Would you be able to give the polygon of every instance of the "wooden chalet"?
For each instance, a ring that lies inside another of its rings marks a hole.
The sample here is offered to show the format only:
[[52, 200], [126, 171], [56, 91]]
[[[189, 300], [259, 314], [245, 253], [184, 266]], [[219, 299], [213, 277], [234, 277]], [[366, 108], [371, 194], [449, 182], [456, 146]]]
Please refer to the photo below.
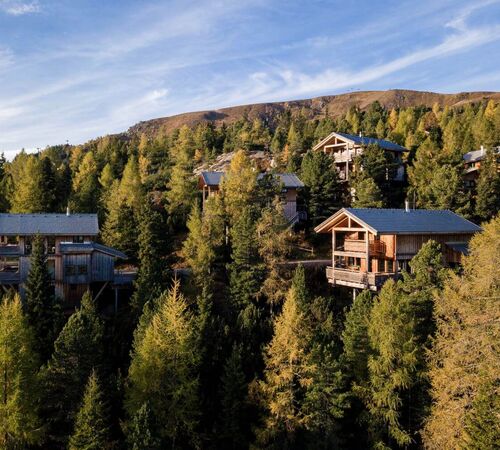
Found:
[[339, 175], [340, 180], [345, 182], [349, 181], [351, 173], [356, 170], [355, 163], [355, 158], [362, 153], [365, 147], [369, 145], [376, 145], [393, 156], [394, 168], [390, 176], [393, 181], [402, 181], [404, 177], [404, 165], [402, 159], [403, 153], [408, 151], [407, 149], [390, 141], [359, 135], [360, 136], [343, 133], [333, 132], [313, 147], [313, 151], [322, 151], [331, 155], [334, 159]]
[[[482, 145], [479, 150], [475, 150], [467, 153], [463, 155], [464, 167], [463, 178], [465, 187], [471, 189], [475, 188], [479, 175], [481, 168], [482, 163], [487, 155], [486, 150]], [[497, 169], [500, 174], [500, 146], [493, 149], [493, 150], [497, 156]]]
[[[302, 181], [294, 173], [277, 173], [272, 175], [282, 187], [281, 198], [283, 206], [284, 214], [292, 225], [303, 219], [304, 212], [298, 210], [297, 205], [297, 200], [298, 190], [304, 187]], [[202, 193], [203, 204], [208, 197], [218, 194], [220, 184], [225, 172], [201, 172], [198, 181], [198, 185]], [[266, 173], [260, 173], [257, 177], [258, 180], [262, 180]]]
[[43, 237], [47, 254], [47, 263], [54, 285], [55, 295], [66, 300], [69, 304], [78, 302], [86, 290], [90, 289], [97, 298], [107, 285], [111, 287], [115, 281], [114, 263], [116, 258], [127, 259], [126, 254], [95, 242], [99, 232], [97, 214], [68, 214], [0, 214], [0, 284], [4, 290], [11, 288], [18, 289], [23, 297], [26, 282], [29, 272], [33, 240], [36, 235]]
[[449, 265], [459, 264], [462, 254], [467, 253], [468, 242], [475, 233], [481, 231], [480, 227], [456, 214], [447, 210], [412, 210], [408, 207], [404, 209], [343, 208], [315, 228], [316, 233], [332, 233], [332, 265], [326, 269], [327, 280], [334, 285], [344, 286], [361, 289], [379, 290], [385, 281], [390, 278], [397, 278], [401, 270], [409, 270], [408, 263], [418, 252], [424, 243], [431, 239], [441, 244], [444, 260]]

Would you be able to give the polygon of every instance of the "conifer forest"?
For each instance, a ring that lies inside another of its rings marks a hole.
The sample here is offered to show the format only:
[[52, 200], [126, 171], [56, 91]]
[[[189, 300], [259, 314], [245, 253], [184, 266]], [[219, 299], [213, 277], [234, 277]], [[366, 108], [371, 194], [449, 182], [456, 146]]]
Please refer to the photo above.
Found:
[[[97, 214], [100, 232], [96, 242], [127, 255], [116, 263], [116, 272], [134, 278], [129, 287], [116, 294], [109, 288], [85, 291], [78, 302], [68, 304], [54, 289], [43, 237], [33, 237], [28, 278], [21, 291], [4, 287], [0, 304], [0, 449], [132, 449], [255, 449], [316, 450], [339, 449], [453, 449], [492, 450], [500, 447], [500, 104], [492, 99], [449, 107], [437, 104], [388, 109], [376, 101], [364, 109], [353, 106], [342, 115], [327, 111], [320, 117], [307, 110], [285, 109], [275, 118], [243, 116], [229, 123], [200, 122], [169, 129], [159, 127], [106, 136], [78, 145], [53, 145], [34, 153], [21, 150], [12, 160], [0, 159], [0, 212], [14, 214]], [[426, 241], [397, 278], [388, 280], [376, 291], [329, 285], [324, 266], [314, 262], [332, 259], [332, 238], [313, 229], [342, 208], [404, 208], [406, 199], [415, 210], [449, 210], [483, 228], [474, 235], [460, 264], [450, 266], [444, 263], [442, 245], [434, 240]], [[383, 139], [404, 147], [405, 176], [398, 182], [391, 181], [396, 162], [374, 142], [356, 157], [348, 185], [341, 179], [330, 154], [312, 148], [333, 132]], [[303, 183], [297, 198], [303, 219], [292, 227], [282, 211], [282, 188], [272, 173], [294, 173]], [[204, 196], [199, 186], [199, 174], [230, 155], [217, 195]], [[472, 187], [463, 184], [464, 154], [481, 149], [485, 153], [477, 181]], [[264, 162], [251, 156], [263, 153]]]

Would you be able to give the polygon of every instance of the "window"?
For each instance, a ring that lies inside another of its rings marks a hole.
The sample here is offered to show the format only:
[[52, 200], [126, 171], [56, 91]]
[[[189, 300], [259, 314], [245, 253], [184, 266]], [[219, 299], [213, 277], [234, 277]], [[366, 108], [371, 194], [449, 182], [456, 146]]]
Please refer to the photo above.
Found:
[[86, 276], [87, 272], [87, 266], [85, 265], [79, 265], [78, 268], [78, 274], [85, 274]]
[[73, 239], [73, 243], [83, 243], [84, 241], [84, 237], [82, 236], [74, 236]]
[[393, 273], [394, 271], [394, 267], [393, 260], [387, 260], [386, 263], [386, 272], [389, 273]]
[[55, 237], [47, 237], [46, 246], [47, 244], [47, 253], [50, 254], [55, 254], [55, 248], [56, 246]]
[[25, 239], [24, 244], [25, 248], [25, 252], [23, 252], [27, 255], [30, 255], [32, 251], [32, 241], [30, 236], [26, 236]]
[[72, 265], [66, 265], [65, 268], [65, 275], [67, 276], [71, 276], [76, 274], [76, 266]]

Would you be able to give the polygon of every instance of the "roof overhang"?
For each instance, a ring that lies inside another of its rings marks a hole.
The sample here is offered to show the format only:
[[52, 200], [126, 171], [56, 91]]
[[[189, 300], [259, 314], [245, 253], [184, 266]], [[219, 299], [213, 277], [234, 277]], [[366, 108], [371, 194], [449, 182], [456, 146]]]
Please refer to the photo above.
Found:
[[335, 137], [347, 143], [354, 144], [354, 141], [342, 136], [335, 132], [332, 132], [326, 137], [313, 147], [313, 150], [316, 150], [320, 148], [324, 145], [331, 139]]
[[317, 226], [313, 229], [317, 233], [329, 233], [335, 225], [337, 223], [344, 217], [348, 217], [354, 220], [358, 223], [364, 228], [376, 235], [379, 235], [378, 231], [368, 224], [360, 219], [355, 215], [346, 209], [342, 208]]

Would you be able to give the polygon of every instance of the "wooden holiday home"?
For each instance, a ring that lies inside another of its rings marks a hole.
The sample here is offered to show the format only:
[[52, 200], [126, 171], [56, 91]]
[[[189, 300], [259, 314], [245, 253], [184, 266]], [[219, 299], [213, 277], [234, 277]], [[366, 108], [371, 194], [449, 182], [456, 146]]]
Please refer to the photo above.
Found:
[[362, 154], [365, 148], [370, 145], [376, 145], [393, 157], [394, 168], [389, 175], [393, 181], [402, 181], [404, 177], [404, 166], [402, 158], [403, 154], [409, 150], [399, 145], [389, 141], [381, 139], [359, 135], [353, 135], [345, 133], [333, 132], [313, 147], [313, 151], [322, 151], [330, 155], [334, 158], [335, 164], [341, 181], [348, 182], [352, 172], [356, 170], [355, 163], [356, 157]]
[[53, 281], [55, 294], [71, 304], [80, 300], [85, 291], [90, 289], [97, 298], [107, 286], [112, 287], [115, 280], [114, 264], [117, 258], [126, 259], [126, 255], [117, 250], [95, 242], [99, 232], [97, 214], [68, 214], [0, 214], [0, 285], [5, 290], [11, 288], [18, 289], [23, 296], [25, 283], [28, 277], [34, 237], [38, 235], [43, 238], [47, 255], [47, 265]]
[[[482, 164], [485, 159], [487, 155], [486, 150], [482, 145], [479, 150], [471, 151], [463, 155], [464, 167], [463, 178], [465, 187], [471, 189], [475, 187], [477, 183], [481, 169]], [[493, 151], [497, 156], [497, 170], [500, 174], [500, 146], [493, 149]]]
[[[304, 218], [304, 212], [298, 210], [297, 205], [297, 200], [298, 190], [304, 187], [303, 182], [294, 173], [277, 173], [272, 175], [281, 186], [281, 198], [285, 217], [293, 224]], [[201, 172], [198, 181], [198, 185], [202, 193], [203, 204], [208, 197], [218, 194], [220, 184], [225, 172]], [[262, 180], [266, 173], [259, 173], [256, 180]]]
[[316, 233], [332, 234], [332, 265], [326, 269], [327, 280], [334, 285], [377, 291], [388, 278], [396, 279], [402, 270], [409, 270], [408, 262], [416, 255], [424, 243], [431, 239], [441, 244], [445, 263], [451, 266], [460, 263], [462, 255], [467, 253], [468, 242], [475, 233], [482, 231], [479, 226], [448, 210], [413, 210], [408, 207], [401, 209], [343, 208], [315, 228]]

